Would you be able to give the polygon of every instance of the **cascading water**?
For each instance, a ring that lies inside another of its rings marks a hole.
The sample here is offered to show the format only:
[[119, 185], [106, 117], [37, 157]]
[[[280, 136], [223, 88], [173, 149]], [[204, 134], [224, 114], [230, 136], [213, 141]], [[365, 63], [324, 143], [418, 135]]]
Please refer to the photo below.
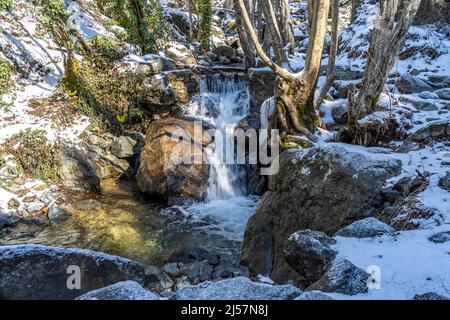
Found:
[[194, 203], [181, 209], [194, 217], [212, 219], [217, 223], [217, 228], [229, 237], [241, 240], [247, 220], [252, 213], [257, 201], [257, 197], [246, 196], [245, 180], [243, 176], [245, 172], [242, 166], [231, 163], [226, 163], [227, 149], [233, 141], [234, 132], [238, 122], [250, 113], [248, 87], [247, 81], [236, 75], [216, 75], [202, 77], [199, 94], [186, 109], [186, 114], [211, 124], [216, 129], [215, 142], [209, 146], [206, 155], [210, 168], [210, 172], [205, 203]]

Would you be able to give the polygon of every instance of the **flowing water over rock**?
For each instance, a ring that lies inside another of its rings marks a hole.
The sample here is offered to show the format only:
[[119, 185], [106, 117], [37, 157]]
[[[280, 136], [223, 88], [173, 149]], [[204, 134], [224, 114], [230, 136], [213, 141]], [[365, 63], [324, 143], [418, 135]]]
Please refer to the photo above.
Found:
[[[31, 223], [21, 223], [13, 229], [0, 231], [0, 244], [36, 243], [54, 246], [86, 248], [126, 257], [147, 264], [161, 265], [167, 255], [174, 249], [182, 247], [201, 247], [218, 254], [231, 264], [237, 264], [246, 222], [254, 210], [259, 197], [246, 196], [245, 186], [241, 178], [243, 169], [236, 165], [225, 165], [221, 160], [225, 149], [217, 147], [217, 143], [209, 148], [207, 157], [211, 164], [206, 202], [170, 207], [147, 200], [137, 191], [132, 183], [105, 183], [100, 194], [66, 194], [63, 206], [70, 214], [68, 220], [51, 225]], [[236, 124], [249, 113], [247, 82], [235, 76], [214, 76], [202, 79], [200, 95], [187, 107], [186, 113], [211, 124], [226, 136], [232, 135]]]

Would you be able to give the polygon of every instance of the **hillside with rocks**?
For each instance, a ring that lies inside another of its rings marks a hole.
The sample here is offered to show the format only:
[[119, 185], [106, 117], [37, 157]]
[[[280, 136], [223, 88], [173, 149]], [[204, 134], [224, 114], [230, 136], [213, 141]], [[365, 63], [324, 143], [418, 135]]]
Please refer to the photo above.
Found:
[[[271, 1], [185, 0], [0, 0], [0, 300], [369, 300], [450, 300], [450, 53], [450, 2], [435, 0], [392, 1], [388, 0], [275, 0]], [[70, 273], [82, 272], [81, 281], [75, 291], [67, 286]]]

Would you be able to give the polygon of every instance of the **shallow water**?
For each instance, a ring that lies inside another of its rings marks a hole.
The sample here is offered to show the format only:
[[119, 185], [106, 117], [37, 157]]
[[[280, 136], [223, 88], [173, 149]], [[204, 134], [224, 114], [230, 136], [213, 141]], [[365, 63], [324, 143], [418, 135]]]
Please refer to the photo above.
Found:
[[129, 258], [148, 265], [161, 265], [168, 254], [175, 248], [194, 246], [201, 247], [221, 255], [227, 264], [234, 265], [238, 264], [243, 233], [246, 221], [253, 211], [257, 198], [243, 198], [206, 203], [200, 203], [183, 207], [169, 207], [153, 202], [147, 201], [129, 185], [105, 184], [102, 194], [95, 197], [91, 195], [76, 195], [63, 205], [71, 214], [68, 220], [49, 226], [21, 223], [16, 227], [0, 235], [0, 244], [14, 244], [33, 243], [64, 247], [77, 247], [100, 251]]

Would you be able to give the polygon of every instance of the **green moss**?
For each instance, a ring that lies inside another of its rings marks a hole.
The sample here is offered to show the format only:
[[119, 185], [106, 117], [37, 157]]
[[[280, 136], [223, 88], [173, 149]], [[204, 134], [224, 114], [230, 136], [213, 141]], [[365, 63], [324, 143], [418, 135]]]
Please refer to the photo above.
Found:
[[46, 137], [46, 132], [42, 130], [34, 130], [27, 129], [9, 138], [5, 143], [6, 152], [14, 156], [15, 161], [21, 166], [17, 169], [34, 178], [46, 181], [51, 180], [56, 180], [58, 177], [58, 167], [56, 157], [60, 150], [60, 148], [57, 144], [49, 142]]
[[123, 57], [126, 53], [124, 44], [119, 42], [118, 40], [112, 37], [107, 36], [103, 35], [97, 35], [92, 38], [88, 43], [91, 49], [91, 55], [95, 56], [99, 56], [108, 59], [112, 61], [117, 60]]
[[0, 0], [0, 11], [8, 9], [11, 5], [12, 4], [12, 0]]
[[0, 57], [0, 95], [4, 93], [11, 87], [12, 87], [11, 78], [13, 76], [14, 72], [14, 67], [6, 60]]

